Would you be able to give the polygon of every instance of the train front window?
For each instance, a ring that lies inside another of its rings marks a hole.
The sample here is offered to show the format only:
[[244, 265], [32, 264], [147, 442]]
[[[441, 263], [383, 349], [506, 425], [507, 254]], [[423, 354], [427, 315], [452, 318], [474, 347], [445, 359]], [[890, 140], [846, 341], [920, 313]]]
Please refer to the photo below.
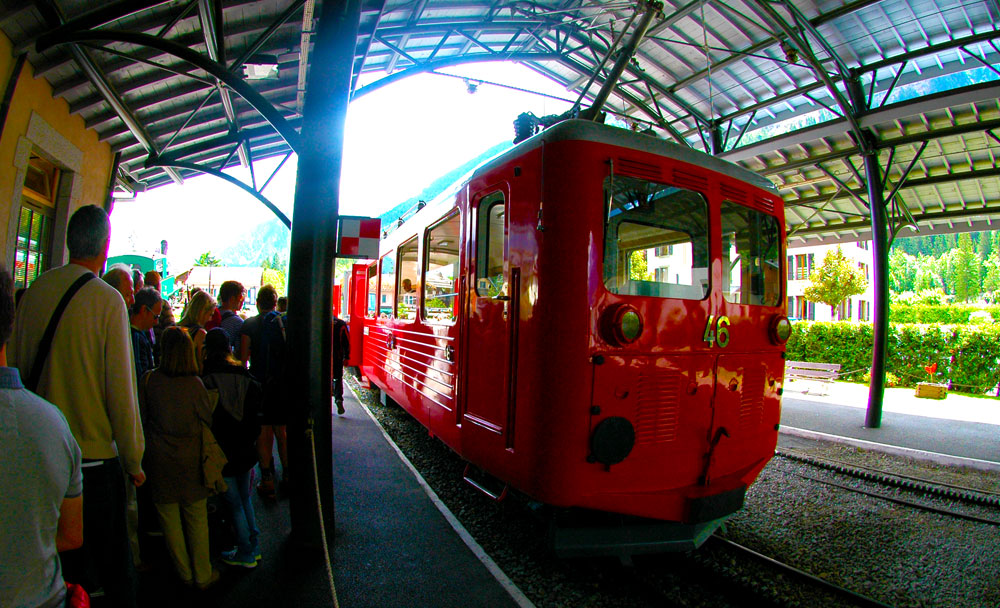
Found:
[[426, 237], [424, 274], [425, 282], [423, 287], [424, 299], [424, 319], [448, 322], [455, 320], [458, 284], [460, 216], [455, 214], [430, 229]]
[[398, 265], [399, 275], [399, 280], [397, 284], [397, 318], [405, 320], [415, 320], [418, 303], [419, 273], [419, 262], [416, 236], [408, 241], [399, 247], [399, 261]]
[[723, 292], [726, 300], [732, 303], [766, 306], [777, 306], [781, 300], [781, 241], [779, 224], [776, 218], [765, 213], [725, 200], [721, 206], [723, 281]]
[[709, 291], [708, 208], [704, 197], [697, 192], [629, 177], [615, 176], [605, 181], [607, 220], [605, 234], [604, 279], [606, 288], [614, 294], [698, 300], [705, 298]]

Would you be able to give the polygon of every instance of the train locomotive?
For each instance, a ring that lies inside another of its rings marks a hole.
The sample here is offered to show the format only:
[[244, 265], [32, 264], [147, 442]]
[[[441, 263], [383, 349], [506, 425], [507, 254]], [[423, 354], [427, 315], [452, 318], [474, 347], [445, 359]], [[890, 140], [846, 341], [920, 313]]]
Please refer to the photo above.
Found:
[[[720, 159], [643, 134], [587, 121], [569, 120], [550, 127], [482, 165], [452, 189], [421, 208], [383, 239], [378, 261], [354, 268], [349, 309], [352, 337], [361, 343], [360, 370], [384, 395], [399, 404], [478, 471], [558, 514], [553, 539], [558, 554], [634, 553], [695, 548], [743, 504], [745, 493], [774, 453], [778, 432], [785, 343], [791, 331], [785, 308], [783, 201], [769, 180]], [[469, 471], [468, 480], [481, 489], [490, 487]]]

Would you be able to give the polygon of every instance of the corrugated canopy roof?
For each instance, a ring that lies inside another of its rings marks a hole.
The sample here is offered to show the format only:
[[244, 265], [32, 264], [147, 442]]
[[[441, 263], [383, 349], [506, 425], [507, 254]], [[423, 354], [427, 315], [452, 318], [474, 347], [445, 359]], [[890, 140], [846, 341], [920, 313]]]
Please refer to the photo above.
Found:
[[[727, 158], [771, 178], [785, 197], [792, 243], [867, 239], [869, 225], [862, 151], [875, 150], [886, 179], [886, 195], [894, 229], [913, 224], [923, 233], [986, 229], [1000, 209], [998, 157], [1000, 117], [1000, 49], [997, 45], [998, 0], [733, 1], [663, 3], [603, 109], [659, 136]], [[301, 115], [314, 12], [313, 2], [269, 0], [130, 1], [95, 6], [85, 0], [6, 1], [0, 27], [59, 96], [122, 156], [122, 185], [144, 182], [151, 187], [192, 174], [195, 166], [215, 170], [241, 162], [290, 153]], [[565, 86], [569, 96], [592, 100], [649, 6], [647, 2], [564, 0], [558, 1], [364, 0], [354, 68], [355, 97], [411, 74], [479, 61], [519, 61]], [[276, 78], [246, 79], [243, 65], [278, 65]]]

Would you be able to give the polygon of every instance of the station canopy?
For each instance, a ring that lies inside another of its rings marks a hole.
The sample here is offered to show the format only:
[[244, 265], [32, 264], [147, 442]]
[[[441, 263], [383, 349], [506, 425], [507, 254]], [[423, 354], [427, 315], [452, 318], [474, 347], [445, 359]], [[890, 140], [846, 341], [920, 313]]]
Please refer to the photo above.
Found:
[[[354, 98], [410, 75], [488, 61], [517, 61], [561, 84], [585, 110], [609, 80], [609, 95], [603, 110], [632, 128], [731, 160], [770, 178], [784, 197], [790, 244], [815, 244], [871, 238], [863, 155], [877, 154], [892, 233], [901, 236], [988, 229], [1000, 214], [1000, 69], [999, 0], [768, 1], [748, 0], [675, 2], [560, 0], [362, 0], [352, 82]], [[320, 3], [280, 0], [230, 0], [134, 1], [97, 4], [89, 0], [4, 1], [0, 27], [51, 88], [120, 156], [118, 188], [135, 191], [267, 157], [286, 156], [296, 149], [308, 72], [324, 67], [309, 64]], [[636, 41], [635, 52], [616, 79], [612, 70]], [[265, 176], [253, 176], [258, 191]]]

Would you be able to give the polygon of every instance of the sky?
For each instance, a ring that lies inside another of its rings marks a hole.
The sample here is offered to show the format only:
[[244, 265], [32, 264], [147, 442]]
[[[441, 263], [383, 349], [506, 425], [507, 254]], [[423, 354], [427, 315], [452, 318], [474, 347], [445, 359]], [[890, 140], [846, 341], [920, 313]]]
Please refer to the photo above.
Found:
[[[501, 141], [513, 139], [513, 119], [526, 110], [539, 116], [566, 111], [570, 103], [483, 83], [471, 95], [463, 79], [427, 74], [411, 77], [358, 98], [349, 107], [346, 126], [340, 214], [345, 215], [376, 216], [421, 191], [435, 179]], [[140, 194], [132, 201], [117, 200], [111, 215], [112, 229], [110, 255], [156, 251], [162, 239], [169, 242], [168, 263], [173, 271], [180, 272], [206, 251], [220, 252], [275, 216], [252, 196], [216, 177], [206, 175], [186, 179], [183, 185], [168, 184]], [[564, 88], [525, 67], [509, 63], [491, 63], [452, 69], [448, 73], [534, 90], [565, 99], [574, 97]], [[292, 218], [296, 163], [293, 155], [262, 193]], [[254, 162], [257, 183], [263, 183], [281, 161], [281, 157]], [[250, 184], [249, 170], [239, 168], [228, 172]]]

